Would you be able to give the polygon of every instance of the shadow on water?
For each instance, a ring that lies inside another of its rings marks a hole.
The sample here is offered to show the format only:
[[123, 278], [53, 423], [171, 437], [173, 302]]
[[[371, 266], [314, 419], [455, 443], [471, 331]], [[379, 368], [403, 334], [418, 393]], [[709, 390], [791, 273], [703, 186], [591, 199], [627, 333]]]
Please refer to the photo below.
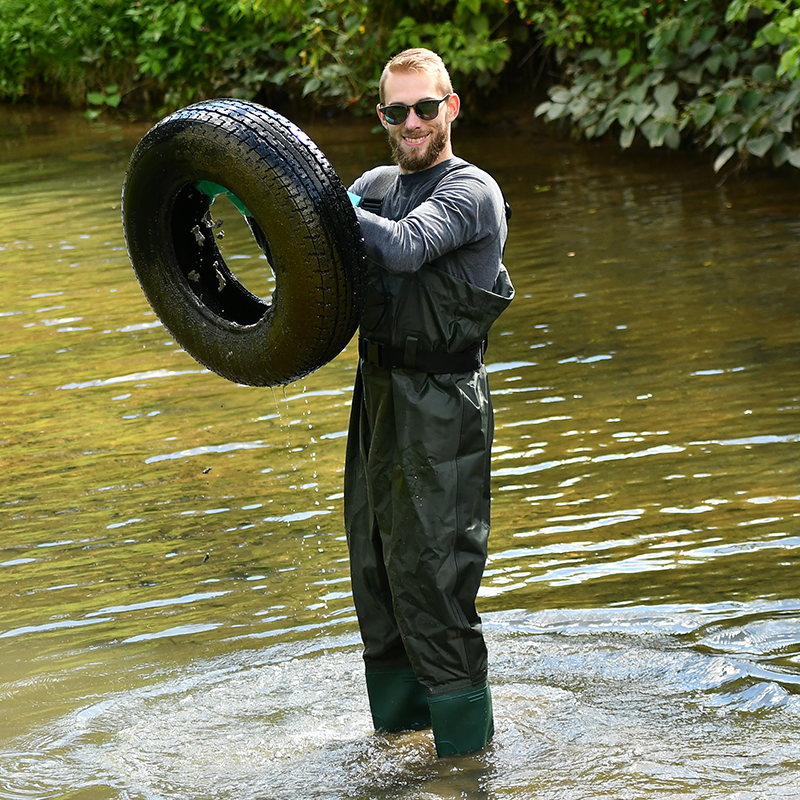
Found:
[[[146, 305], [127, 260], [119, 220], [119, 194], [127, 159], [146, 127], [95, 123], [61, 112], [0, 109], [0, 263], [6, 282], [0, 308], [0, 463], [5, 477], [0, 506], [0, 799], [229, 798], [641, 798], [797, 798], [800, 763], [800, 605], [798, 594], [797, 480], [800, 251], [794, 176], [754, 172], [718, 186], [708, 164], [684, 153], [660, 157], [554, 141], [531, 133], [458, 130], [456, 151], [496, 174], [514, 210], [506, 260], [519, 294], [493, 330], [488, 357], [496, 409], [493, 534], [480, 601], [490, 652], [497, 735], [484, 755], [438, 761], [429, 732], [387, 737], [373, 734], [366, 703], [342, 522], [342, 462], [355, 360], [354, 346], [305, 381], [274, 392], [227, 384], [181, 352]], [[346, 182], [385, 157], [385, 144], [363, 123], [308, 128]], [[223, 206], [228, 258], [269, 294], [273, 277]]]

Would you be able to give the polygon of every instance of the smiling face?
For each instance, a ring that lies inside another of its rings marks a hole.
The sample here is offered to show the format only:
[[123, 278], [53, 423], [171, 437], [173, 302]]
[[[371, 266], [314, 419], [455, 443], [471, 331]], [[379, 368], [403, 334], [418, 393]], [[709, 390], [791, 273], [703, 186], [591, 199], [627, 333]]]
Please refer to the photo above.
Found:
[[[458, 114], [460, 103], [458, 96], [453, 93], [450, 98], [441, 104], [436, 118], [429, 121], [420, 119], [412, 108], [404, 122], [398, 125], [389, 124], [378, 109], [378, 114], [382, 124], [386, 128], [394, 160], [404, 173], [418, 172], [440, 163], [453, 155], [449, 127]], [[401, 103], [411, 106], [421, 100], [442, 98], [446, 93], [433, 75], [419, 71], [406, 71], [388, 74], [384, 90], [385, 105]]]

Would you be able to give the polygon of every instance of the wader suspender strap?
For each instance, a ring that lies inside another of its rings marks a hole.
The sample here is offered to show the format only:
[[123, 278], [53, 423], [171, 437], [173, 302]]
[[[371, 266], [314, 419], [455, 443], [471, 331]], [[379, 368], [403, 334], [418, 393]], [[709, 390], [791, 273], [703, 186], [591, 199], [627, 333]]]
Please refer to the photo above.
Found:
[[379, 174], [370, 187], [369, 192], [369, 196], [363, 196], [358, 204], [358, 206], [374, 214], [381, 215], [382, 207], [384, 198], [395, 183], [398, 173], [392, 170], [386, 169]]
[[[359, 335], [359, 356], [366, 362], [387, 369], [401, 368], [436, 374], [469, 372], [478, 369], [483, 363], [483, 357], [488, 346], [488, 338], [468, 350], [456, 353], [450, 353], [420, 350], [417, 348], [418, 340], [414, 337], [407, 337], [405, 347], [395, 347], [371, 341]], [[362, 197], [359, 206], [372, 213], [381, 215], [384, 198], [395, 183], [397, 173], [387, 170], [380, 174], [370, 187], [368, 196]], [[506, 218], [510, 219], [511, 213], [510, 206], [505, 202]]]

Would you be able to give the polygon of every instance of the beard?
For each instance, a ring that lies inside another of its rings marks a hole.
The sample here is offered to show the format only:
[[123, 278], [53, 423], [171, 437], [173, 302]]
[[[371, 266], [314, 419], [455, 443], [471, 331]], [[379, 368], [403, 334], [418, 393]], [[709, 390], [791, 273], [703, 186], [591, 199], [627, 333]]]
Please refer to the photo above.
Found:
[[433, 128], [427, 147], [419, 151], [415, 150], [408, 151], [403, 149], [402, 138], [402, 130], [395, 135], [389, 134], [389, 142], [394, 162], [405, 172], [418, 172], [426, 169], [433, 165], [447, 145], [448, 139], [448, 128], [443, 125]]

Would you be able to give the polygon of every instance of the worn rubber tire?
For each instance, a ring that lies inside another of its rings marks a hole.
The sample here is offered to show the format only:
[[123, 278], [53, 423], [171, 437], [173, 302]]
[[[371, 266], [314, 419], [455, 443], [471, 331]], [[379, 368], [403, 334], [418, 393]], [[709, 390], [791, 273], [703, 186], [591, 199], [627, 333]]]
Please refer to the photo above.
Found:
[[[134, 150], [125, 179], [122, 200], [123, 225], [129, 256], [144, 294], [168, 331], [190, 355], [214, 372], [234, 382], [259, 386], [274, 386], [296, 381], [333, 359], [351, 339], [361, 318], [366, 281], [366, 263], [357, 218], [341, 181], [321, 151], [301, 130], [276, 112], [252, 103], [228, 99], [207, 101], [187, 107], [163, 119], [148, 132]], [[210, 227], [210, 198], [194, 186], [199, 180], [218, 183], [238, 198], [252, 214], [256, 234], [263, 230], [276, 287], [269, 304], [248, 291], [225, 263]]]

